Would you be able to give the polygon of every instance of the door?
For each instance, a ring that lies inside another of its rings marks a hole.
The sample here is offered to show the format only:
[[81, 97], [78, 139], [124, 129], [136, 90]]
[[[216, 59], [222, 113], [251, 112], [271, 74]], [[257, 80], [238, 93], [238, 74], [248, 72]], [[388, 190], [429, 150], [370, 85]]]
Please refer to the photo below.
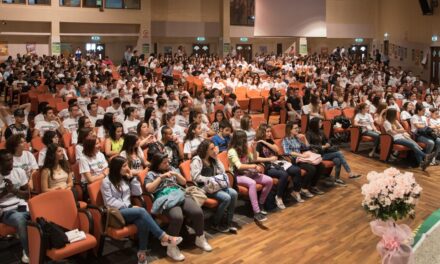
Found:
[[193, 44], [193, 48], [192, 51], [194, 55], [198, 56], [205, 55], [209, 55], [210, 53], [210, 48], [209, 44]]
[[277, 54], [278, 56], [282, 55], [283, 52], [282, 47], [282, 43], [277, 43]]
[[105, 57], [105, 44], [101, 43], [97, 43], [99, 44], [96, 44], [96, 54], [100, 59], [104, 59]]
[[236, 47], [237, 54], [238, 58], [244, 58], [247, 62], [251, 62], [253, 57], [252, 54], [252, 45], [250, 44], [237, 44]]
[[366, 45], [352, 45], [349, 49], [349, 54], [352, 58], [355, 61], [359, 63], [360, 62], [365, 62], [368, 56], [368, 46]]
[[440, 83], [440, 47], [431, 47], [431, 83], [438, 84]]

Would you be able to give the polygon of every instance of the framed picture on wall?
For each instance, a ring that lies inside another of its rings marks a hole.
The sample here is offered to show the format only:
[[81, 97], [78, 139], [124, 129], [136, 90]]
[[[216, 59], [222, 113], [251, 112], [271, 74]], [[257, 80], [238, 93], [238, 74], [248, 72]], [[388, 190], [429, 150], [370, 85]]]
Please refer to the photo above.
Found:
[[36, 43], [26, 43], [26, 50], [27, 54], [35, 54], [36, 52]]
[[172, 54], [172, 46], [164, 46], [164, 54]]
[[259, 52], [262, 54], [267, 54], [268, 50], [267, 46], [259, 46]]
[[0, 42], [0, 56], [8, 56], [8, 43], [6, 42]]

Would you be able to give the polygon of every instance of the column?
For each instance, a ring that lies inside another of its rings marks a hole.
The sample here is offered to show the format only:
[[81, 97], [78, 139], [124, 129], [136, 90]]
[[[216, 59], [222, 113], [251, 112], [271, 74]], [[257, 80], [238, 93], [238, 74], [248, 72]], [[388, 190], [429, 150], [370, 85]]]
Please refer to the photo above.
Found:
[[222, 0], [220, 4], [221, 13], [220, 30], [221, 35], [219, 39], [219, 54], [223, 56], [223, 57], [227, 55], [230, 51], [231, 47], [230, 34], [230, 0]]
[[61, 53], [61, 49], [60, 30], [60, 21], [58, 20], [52, 20], [51, 25], [51, 34], [49, 46], [50, 46], [50, 54], [53, 55], [60, 55]]

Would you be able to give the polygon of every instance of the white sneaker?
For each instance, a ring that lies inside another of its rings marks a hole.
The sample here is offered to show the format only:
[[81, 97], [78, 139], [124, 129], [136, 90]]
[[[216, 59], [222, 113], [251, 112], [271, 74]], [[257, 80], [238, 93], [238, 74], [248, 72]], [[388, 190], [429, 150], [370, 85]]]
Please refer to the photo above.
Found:
[[196, 237], [195, 244], [195, 245], [203, 250], [208, 252], [212, 251], [212, 248], [208, 243], [205, 237], [205, 235], [203, 235]]
[[23, 254], [21, 260], [23, 263], [29, 263], [29, 258], [26, 254], [24, 250], [23, 249]]
[[182, 261], [186, 258], [185, 257], [180, 251], [178, 247], [176, 246], [169, 245], [167, 248], [167, 255], [171, 258], [176, 261]]
[[279, 209], [284, 210], [286, 208], [283, 202], [282, 198], [281, 198], [277, 196], [275, 196], [275, 198], [276, 204]]

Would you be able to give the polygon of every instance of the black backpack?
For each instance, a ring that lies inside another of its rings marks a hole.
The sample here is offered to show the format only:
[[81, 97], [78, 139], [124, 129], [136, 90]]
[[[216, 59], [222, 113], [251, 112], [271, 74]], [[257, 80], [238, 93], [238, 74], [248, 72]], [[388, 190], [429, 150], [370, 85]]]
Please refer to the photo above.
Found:
[[38, 225], [40, 226], [42, 230], [44, 235], [43, 238], [46, 244], [46, 249], [53, 249], [51, 248], [59, 249], [65, 247], [66, 244], [69, 243], [68, 239], [65, 233], [65, 232], [70, 231], [69, 230], [57, 224], [50, 221], [48, 221], [44, 218], [39, 216], [36, 220]]

